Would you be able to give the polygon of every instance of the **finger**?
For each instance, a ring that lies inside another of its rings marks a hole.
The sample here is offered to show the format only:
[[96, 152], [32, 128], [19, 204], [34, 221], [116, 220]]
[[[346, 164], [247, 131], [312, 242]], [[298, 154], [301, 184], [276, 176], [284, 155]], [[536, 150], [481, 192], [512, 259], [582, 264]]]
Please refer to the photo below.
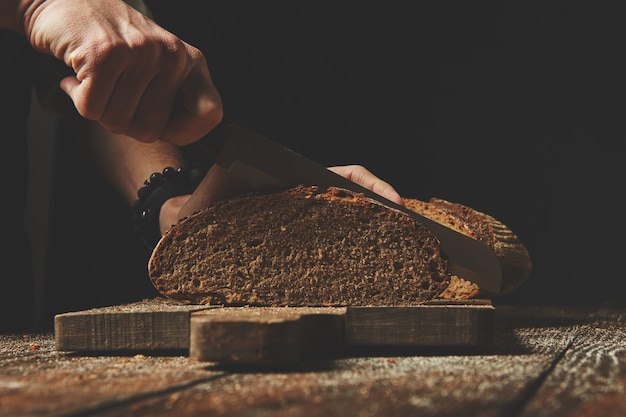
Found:
[[104, 125], [123, 132], [127, 135], [146, 142], [150, 142], [160, 139], [171, 113], [180, 85], [187, 76], [188, 56], [182, 41], [178, 40], [174, 42], [165, 54], [159, 46], [138, 50], [133, 56], [124, 73], [119, 78], [108, 104], [106, 111], [101, 120]]
[[[161, 137], [165, 140], [174, 144], [181, 146], [189, 144], [198, 140], [204, 136], [219, 124], [222, 118], [222, 108], [217, 99], [218, 95], [214, 95], [215, 99], [207, 99], [199, 106], [203, 110], [195, 111], [197, 110], [190, 111], [187, 106], [181, 110], [177, 110], [166, 126], [164, 131]], [[185, 98], [184, 102], [189, 101]]]
[[354, 182], [371, 191], [384, 197], [389, 200], [401, 205], [404, 205], [401, 197], [397, 191], [390, 184], [376, 176], [364, 167], [359, 165], [348, 165], [344, 166], [329, 167], [330, 170]]
[[178, 145], [185, 145], [193, 142], [204, 136], [221, 122], [223, 115], [223, 109], [220, 95], [213, 83], [209, 70], [203, 55], [196, 48], [186, 45], [193, 60], [191, 70], [181, 86], [179, 91], [180, 103], [172, 109], [172, 113], [161, 137], [162, 139]]
[[404, 207], [404, 203], [399, 193], [388, 183], [382, 180], [378, 180], [372, 188], [372, 191]]
[[[141, 108], [141, 103], [145, 103], [149, 101], [145, 96], [150, 86], [154, 81], [155, 74], [148, 69], [139, 68], [126, 71], [120, 76], [116, 85], [111, 94], [105, 110], [98, 121], [109, 130], [116, 133], [122, 133], [140, 140], [147, 142], [151, 142], [159, 138], [155, 131], [160, 133], [165, 123], [156, 115], [149, 121], [152, 123], [144, 123], [141, 129], [137, 129], [134, 125], [138, 112]], [[153, 103], [152, 108], [157, 107], [161, 103]], [[143, 111], [149, 111], [152, 109], [147, 109]]]
[[92, 120], [99, 120], [102, 116], [107, 106], [108, 101], [120, 75], [120, 69], [109, 65], [104, 64], [96, 73], [89, 68], [80, 68], [74, 76], [69, 76], [62, 79], [60, 83], [60, 88], [71, 98], [78, 113], [85, 118]]
[[[126, 134], [139, 140], [146, 142], [152, 142], [159, 139], [162, 139], [168, 120], [175, 105], [176, 92], [174, 88], [165, 87], [160, 81], [162, 77], [156, 77], [145, 89], [142, 95], [136, 105], [133, 109], [128, 109], [132, 117], [126, 129]], [[167, 90], [167, 93], [162, 90]]]
[[182, 81], [186, 76], [184, 72], [184, 67], [168, 71], [164, 70], [149, 82], [143, 92], [133, 111], [133, 117], [130, 125], [127, 130], [128, 135], [144, 141], [153, 141], [159, 139], [164, 139], [164, 133], [173, 111], [182, 106], [180, 99], [179, 89]]
[[146, 74], [140, 77], [135, 74], [121, 78], [100, 121], [105, 127], [112, 131], [122, 132], [127, 135], [144, 142], [153, 142], [160, 139], [173, 105], [174, 98], [176, 93], [175, 87], [169, 87], [166, 82], [162, 82], [163, 77]]

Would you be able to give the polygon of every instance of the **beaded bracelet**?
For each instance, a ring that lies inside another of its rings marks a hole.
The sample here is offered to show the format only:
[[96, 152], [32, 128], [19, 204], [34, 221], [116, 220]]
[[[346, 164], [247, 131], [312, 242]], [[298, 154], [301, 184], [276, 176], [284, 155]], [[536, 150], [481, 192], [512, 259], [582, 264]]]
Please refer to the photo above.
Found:
[[138, 198], [133, 205], [133, 217], [134, 231], [143, 243], [151, 250], [155, 247], [161, 236], [159, 220], [159, 216], [162, 205], [169, 199], [174, 197], [193, 193], [196, 188], [202, 179], [204, 174], [201, 170], [196, 168], [189, 170], [183, 167], [176, 169], [172, 167], [166, 167], [162, 173], [154, 172], [138, 191]]

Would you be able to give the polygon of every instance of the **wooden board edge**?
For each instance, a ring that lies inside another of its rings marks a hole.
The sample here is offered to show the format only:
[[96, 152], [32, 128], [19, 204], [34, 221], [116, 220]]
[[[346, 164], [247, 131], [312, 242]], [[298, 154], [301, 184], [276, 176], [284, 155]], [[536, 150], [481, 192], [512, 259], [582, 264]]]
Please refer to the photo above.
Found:
[[80, 311], [57, 314], [54, 318], [54, 327], [55, 347], [57, 351], [97, 352], [119, 352], [185, 350], [189, 348], [189, 322], [191, 313], [217, 307], [205, 305], [192, 305], [169, 303], [158, 300], [152, 302], [145, 301], [118, 306], [104, 307]]
[[345, 346], [405, 346], [420, 347], [431, 346], [474, 347], [487, 346], [493, 344], [494, 330], [494, 307], [489, 303], [475, 303], [469, 304], [453, 303], [438, 303], [404, 307], [348, 307], [346, 314]]
[[291, 365], [310, 358], [335, 357], [342, 351], [344, 335], [345, 308], [325, 307], [226, 307], [226, 308], [193, 313], [191, 317], [190, 334], [190, 358], [201, 361], [219, 362], [225, 364], [268, 365]]

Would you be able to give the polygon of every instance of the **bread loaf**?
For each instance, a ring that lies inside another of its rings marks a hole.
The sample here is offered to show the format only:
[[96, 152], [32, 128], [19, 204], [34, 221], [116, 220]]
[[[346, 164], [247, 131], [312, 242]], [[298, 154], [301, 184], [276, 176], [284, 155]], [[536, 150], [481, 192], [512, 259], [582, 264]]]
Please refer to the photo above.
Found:
[[156, 289], [167, 297], [189, 303], [206, 304], [277, 306], [413, 305], [422, 303], [439, 295], [449, 284], [450, 274], [446, 257], [440, 251], [439, 241], [420, 223], [410, 216], [347, 190], [331, 188], [323, 192], [316, 187], [301, 187], [265, 194], [247, 195], [219, 202], [182, 220], [165, 233], [154, 250], [149, 261], [149, 275]]
[[[445, 225], [457, 231], [482, 242], [493, 249], [500, 263], [502, 270], [502, 294], [510, 293], [521, 285], [528, 277], [532, 268], [532, 264], [530, 256], [522, 242], [506, 225], [489, 215], [458, 203], [451, 202], [437, 198], [433, 198], [426, 202], [410, 198], [402, 198], [406, 207], [432, 220]], [[448, 299], [459, 300], [479, 297], [490, 298], [494, 295], [481, 290], [477, 284], [464, 280], [463, 277], [452, 276], [450, 285], [437, 297]]]
[[[413, 305], [437, 298], [452, 300], [493, 297], [474, 283], [450, 274], [445, 253], [441, 252], [438, 240], [419, 222], [401, 212], [349, 191], [336, 188], [322, 191], [316, 187], [300, 186], [289, 190], [243, 196], [219, 202], [182, 220], [164, 235], [153, 252], [149, 262], [149, 275], [156, 289], [168, 297], [188, 303], [206, 304], [277, 306]], [[531, 259], [525, 247], [511, 230], [493, 217], [463, 205], [436, 198], [426, 202], [410, 198], [403, 198], [406, 207], [485, 244], [493, 249], [502, 267], [503, 293], [511, 292], [525, 281], [531, 271]]]

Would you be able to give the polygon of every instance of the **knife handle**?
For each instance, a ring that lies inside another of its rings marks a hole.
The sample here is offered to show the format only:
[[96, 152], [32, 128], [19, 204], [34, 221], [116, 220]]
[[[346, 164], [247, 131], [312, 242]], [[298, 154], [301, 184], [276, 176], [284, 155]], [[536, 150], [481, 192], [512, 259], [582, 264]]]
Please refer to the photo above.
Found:
[[228, 123], [223, 121], [219, 124], [207, 134], [197, 141], [185, 146], [185, 148], [194, 151], [210, 156], [212, 160], [215, 160], [225, 143], [228, 137], [229, 131], [232, 126]]

